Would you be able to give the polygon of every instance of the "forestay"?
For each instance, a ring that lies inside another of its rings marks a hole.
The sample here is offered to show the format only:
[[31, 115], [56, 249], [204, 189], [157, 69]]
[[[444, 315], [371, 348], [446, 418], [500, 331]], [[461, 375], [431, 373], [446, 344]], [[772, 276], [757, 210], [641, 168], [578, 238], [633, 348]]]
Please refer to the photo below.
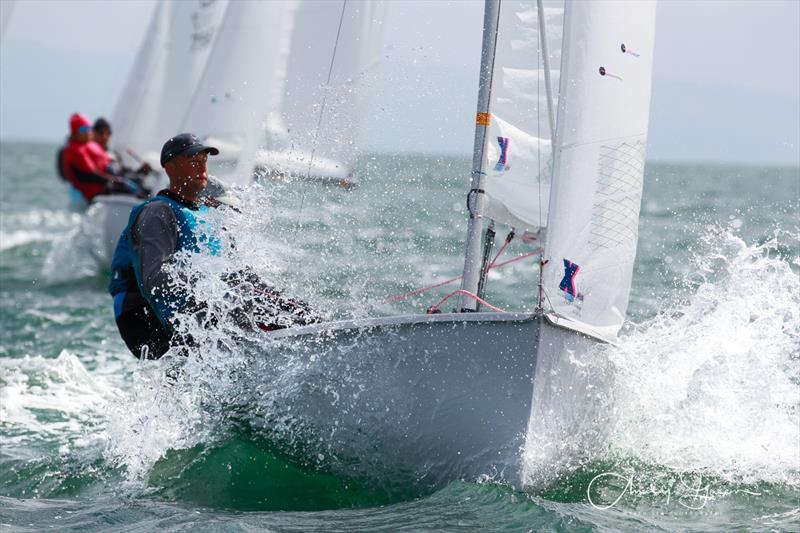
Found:
[[[546, 223], [552, 170], [552, 156], [551, 130], [549, 126], [542, 46], [540, 38], [539, 14], [535, 0], [504, 0], [500, 6], [491, 101], [492, 117], [488, 139], [486, 168], [487, 216], [521, 230], [536, 231]], [[551, 69], [551, 82], [555, 91], [559, 79], [557, 69], [560, 59], [564, 5], [563, 0], [544, 1], [546, 33]]]
[[296, 4], [293, 0], [266, 2], [255, 0], [238, 0], [230, 3], [219, 29], [215, 44], [184, 120], [182, 129], [206, 138], [223, 150], [222, 157], [239, 158], [240, 168], [234, 173], [237, 179], [251, 181], [254, 151], [265, 143], [266, 120], [269, 112], [277, 112], [281, 107], [290, 39], [293, 27]]
[[188, 106], [209, 56], [217, 29], [227, 4], [226, 0], [183, 0], [171, 2], [164, 1], [158, 4], [133, 67], [112, 118], [113, 135], [111, 147], [121, 152], [131, 148], [145, 156], [152, 165], [158, 162], [158, 154], [164, 141], [179, 132]]
[[548, 262], [543, 271], [543, 286], [547, 301], [543, 304], [560, 315], [580, 322], [606, 337], [615, 337], [623, 322], [627, 308], [637, 243], [650, 98], [656, 3], [636, 0], [611, 2], [570, 2], [566, 4], [553, 189], [551, 193], [545, 257]]
[[379, 59], [386, 3], [381, 0], [360, 1], [348, 0], [306, 0], [298, 9], [292, 41], [282, 116], [286, 134], [284, 140], [291, 151], [313, 151], [315, 156], [332, 159], [349, 166], [353, 163], [356, 153], [356, 138], [369, 90], [367, 76]]

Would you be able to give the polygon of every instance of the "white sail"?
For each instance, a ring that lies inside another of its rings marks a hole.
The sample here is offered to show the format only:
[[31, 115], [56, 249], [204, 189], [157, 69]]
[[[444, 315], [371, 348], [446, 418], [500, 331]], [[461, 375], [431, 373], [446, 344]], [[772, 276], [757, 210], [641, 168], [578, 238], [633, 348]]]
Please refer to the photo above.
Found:
[[188, 106], [204, 68], [220, 21], [226, 4], [225, 0], [192, 0], [170, 1], [164, 0], [157, 7], [134, 65], [112, 118], [114, 133], [111, 147], [123, 153], [130, 148], [144, 156], [153, 164], [158, 162], [158, 153], [165, 140], [179, 131]]
[[381, 0], [358, 1], [308, 0], [303, 2], [298, 10], [292, 41], [282, 115], [286, 132], [285, 147], [289, 152], [314, 153], [314, 157], [333, 159], [346, 166], [351, 166], [356, 155], [356, 138], [369, 89], [366, 76], [378, 60], [383, 37], [383, 20], [387, 4]]
[[166, 41], [168, 6], [163, 2], [158, 4], [152, 16], [134, 64], [111, 119], [113, 128], [112, 147], [121, 152], [128, 148], [142, 151], [153, 146], [153, 141], [143, 140], [144, 125], [139, 117], [140, 113], [145, 115], [150, 114], [147, 103], [148, 98], [154, 98], [152, 83], [156, 83], [155, 79], [160, 67], [159, 60]]
[[[535, 0], [504, 0], [501, 5], [498, 28], [491, 101], [491, 122], [488, 141], [486, 170], [487, 216], [516, 228], [535, 232], [546, 224], [552, 167], [552, 137], [548, 119], [547, 96], [538, 12]], [[564, 0], [553, 0], [544, 3], [546, 34], [551, 66], [559, 64], [562, 35]], [[553, 90], [558, 82], [558, 70], [552, 69], [551, 73]]]
[[14, 9], [15, 4], [15, 0], [4, 0], [0, 2], [0, 43], [3, 40], [6, 33], [7, 28], [10, 22], [12, 13]]
[[626, 315], [637, 242], [650, 100], [656, 2], [632, 0], [611, 2], [566, 2], [553, 187], [551, 194], [543, 277], [543, 286], [549, 305], [556, 314], [580, 322], [606, 337], [615, 337]]
[[296, 4], [293, 0], [266, 2], [258, 0], [239, 0], [230, 3], [217, 33], [215, 44], [184, 120], [182, 129], [196, 134], [220, 145], [223, 157], [237, 159], [248, 168], [236, 173], [237, 178], [251, 178], [254, 151], [264, 143], [268, 113], [278, 111], [281, 107], [290, 39], [294, 22]]

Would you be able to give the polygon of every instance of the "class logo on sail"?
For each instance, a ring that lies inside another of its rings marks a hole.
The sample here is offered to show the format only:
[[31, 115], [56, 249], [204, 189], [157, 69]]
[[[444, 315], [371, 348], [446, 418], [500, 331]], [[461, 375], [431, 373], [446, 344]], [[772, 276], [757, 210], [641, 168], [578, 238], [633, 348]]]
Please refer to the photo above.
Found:
[[495, 166], [495, 171], [500, 172], [506, 171], [510, 169], [509, 156], [509, 152], [510, 138], [498, 136], [497, 139], [500, 149], [500, 155], [498, 161]]
[[575, 280], [580, 270], [580, 266], [565, 258], [563, 259], [564, 271], [564, 276], [559, 284], [559, 288], [564, 294], [566, 301], [572, 303], [577, 299], [578, 301], [582, 301], [584, 295], [577, 290]]

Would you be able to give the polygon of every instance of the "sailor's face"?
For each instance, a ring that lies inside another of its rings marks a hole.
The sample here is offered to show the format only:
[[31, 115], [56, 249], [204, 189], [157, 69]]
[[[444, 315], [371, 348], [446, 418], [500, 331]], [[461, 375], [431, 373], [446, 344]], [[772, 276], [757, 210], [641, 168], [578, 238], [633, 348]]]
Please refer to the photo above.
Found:
[[104, 147], [107, 147], [111, 136], [111, 129], [97, 129], [93, 131], [93, 140], [100, 144]]
[[168, 169], [168, 174], [176, 187], [180, 193], [188, 197], [194, 197], [204, 190], [208, 183], [208, 171], [207, 167], [208, 153], [199, 153], [191, 156], [177, 156], [167, 164], [173, 167]]
[[92, 140], [92, 130], [87, 128], [81, 128], [75, 135], [75, 139], [80, 143], [85, 143]]

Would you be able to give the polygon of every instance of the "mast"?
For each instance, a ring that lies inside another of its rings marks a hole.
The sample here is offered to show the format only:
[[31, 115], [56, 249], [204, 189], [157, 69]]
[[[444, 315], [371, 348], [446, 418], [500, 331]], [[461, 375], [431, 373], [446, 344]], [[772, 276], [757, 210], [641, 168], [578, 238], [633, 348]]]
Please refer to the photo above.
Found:
[[[465, 262], [461, 289], [473, 294], [477, 294], [481, 267], [481, 232], [486, 199], [484, 190], [485, 178], [485, 161], [484, 152], [486, 144], [487, 132], [491, 120], [490, 109], [490, 100], [494, 65], [495, 49], [500, 11], [500, 0], [485, 0], [481, 61], [472, 166], [471, 187], [467, 197], [469, 216], [465, 254]], [[477, 301], [462, 293], [459, 302], [459, 312], [474, 312], [477, 308]]]
[[539, 31], [543, 61], [548, 113], [551, 141], [551, 147], [553, 156], [555, 155], [556, 143], [555, 139], [556, 131], [555, 115], [554, 111], [550, 73], [549, 53], [548, 48], [546, 34], [546, 24], [543, 4], [543, 0], [537, 0]]
[[[543, 0], [537, 0], [537, 16], [539, 24], [539, 28], [540, 44], [542, 53], [548, 114], [548, 120], [550, 129], [551, 145], [551, 160], [553, 163], [551, 167], [551, 196], [552, 194], [552, 186], [555, 176], [556, 146], [556, 124], [552, 93], [552, 88], [550, 74], [549, 52], [547, 43], [545, 14], [543, 4]], [[537, 305], [536, 309], [539, 314], [543, 309], [543, 271], [544, 267], [547, 262], [543, 254], [539, 261], [539, 277], [538, 284]], [[548, 210], [548, 219], [550, 215], [550, 210]], [[563, 35], [562, 37], [562, 49], [563, 47]]]

